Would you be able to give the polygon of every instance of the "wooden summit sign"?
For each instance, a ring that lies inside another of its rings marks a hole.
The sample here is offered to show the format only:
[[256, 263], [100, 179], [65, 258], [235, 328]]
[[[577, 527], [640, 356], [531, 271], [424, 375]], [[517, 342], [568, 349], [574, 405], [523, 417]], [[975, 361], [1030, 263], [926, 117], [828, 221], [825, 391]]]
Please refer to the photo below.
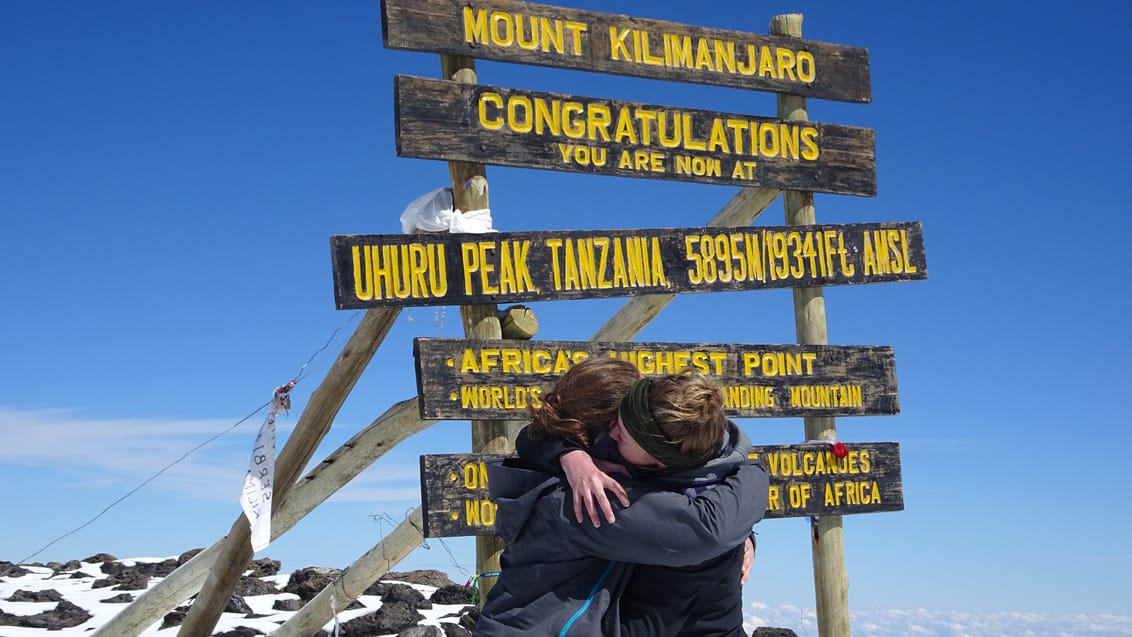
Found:
[[415, 338], [414, 345], [420, 412], [423, 419], [526, 419], [528, 405], [538, 406], [540, 392], [576, 363], [592, 356], [608, 356], [631, 361], [646, 375], [661, 375], [689, 369], [716, 378], [723, 386], [725, 413], [738, 417], [891, 415], [899, 412], [893, 348], [877, 346], [688, 344], [671, 343], [475, 340]]
[[564, 299], [842, 285], [926, 279], [928, 275], [920, 222], [773, 227], [531, 232], [468, 234], [335, 235], [331, 241], [336, 308], [351, 309], [385, 306], [463, 305]]
[[507, 0], [383, 0], [383, 44], [389, 48], [447, 54], [640, 77], [768, 91], [860, 103], [871, 101], [868, 53], [865, 49], [779, 36], [769, 36], [634, 17]]
[[[749, 457], [762, 460], [770, 475], [768, 518], [780, 518], [871, 513], [904, 510], [899, 444], [894, 442], [845, 443], [846, 456], [839, 458], [834, 455], [831, 445], [822, 443], [787, 445], [753, 446]], [[420, 457], [424, 537], [448, 537], [493, 534], [497, 505], [490, 499], [486, 462], [507, 457], [501, 454], [453, 454], [449, 455], [424, 455]]]
[[399, 75], [395, 77], [397, 155], [401, 156], [610, 175], [871, 196], [876, 194], [874, 130], [806, 121], [794, 121], [667, 106], [461, 83]]

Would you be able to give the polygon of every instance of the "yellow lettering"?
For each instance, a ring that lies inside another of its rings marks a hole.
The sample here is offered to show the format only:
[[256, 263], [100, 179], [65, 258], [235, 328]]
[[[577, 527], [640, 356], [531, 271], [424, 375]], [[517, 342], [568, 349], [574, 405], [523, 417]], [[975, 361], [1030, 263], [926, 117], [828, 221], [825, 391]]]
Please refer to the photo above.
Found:
[[487, 44], [488, 37], [487, 16], [487, 10], [483, 9], [475, 10], [470, 7], [464, 7], [463, 12], [464, 35], [466, 43]]
[[582, 34], [588, 30], [588, 24], [571, 21], [566, 21], [565, 26], [571, 35], [571, 42], [573, 46], [572, 52], [574, 56], [582, 56]]
[[478, 249], [479, 254], [478, 258], [480, 265], [479, 270], [480, 274], [481, 290], [483, 294], [495, 294], [499, 293], [499, 289], [495, 283], [491, 280], [491, 276], [495, 269], [494, 263], [489, 263], [487, 259], [489, 250], [493, 250], [496, 246], [495, 242], [478, 242]]
[[516, 95], [509, 98], [506, 109], [508, 126], [513, 131], [521, 133], [526, 133], [531, 131], [533, 127], [532, 107], [530, 99], [526, 96]]
[[691, 37], [686, 35], [682, 36], [671, 34], [665, 34], [668, 49], [666, 56], [670, 66], [678, 68], [691, 68], [693, 65], [693, 57]]
[[465, 348], [464, 352], [461, 359], [461, 373], [466, 373], [470, 372], [477, 373], [480, 371], [478, 364], [478, 358], [473, 350], [469, 348]]
[[490, 130], [497, 130], [503, 127], [505, 121], [501, 114], [497, 112], [489, 115], [488, 110], [488, 105], [494, 106], [497, 111], [502, 111], [504, 104], [502, 97], [498, 94], [493, 92], [484, 92], [480, 97], [478, 101], [478, 114], [480, 125], [484, 128]]
[[586, 130], [584, 118], [580, 117], [584, 113], [584, 108], [582, 104], [577, 102], [566, 102], [562, 107], [562, 129], [564, 134], [571, 138], [581, 138], [585, 136]]
[[510, 15], [502, 12], [493, 12], [490, 16], [491, 27], [490, 32], [492, 43], [498, 46], [509, 46], [513, 41], [514, 36], [513, 29], [513, 24]]
[[710, 48], [705, 38], [701, 38], [697, 41], [696, 48], [696, 58], [695, 69], [705, 69], [709, 71], [715, 71]]
[[650, 46], [649, 33], [642, 30], [640, 39], [641, 47], [641, 61], [645, 64], [660, 66], [664, 66], [664, 57], [654, 55], [650, 51]]
[[706, 150], [706, 141], [702, 140], [694, 139], [692, 135], [693, 130], [692, 115], [689, 113], [683, 113], [682, 117], [684, 136], [684, 148], [690, 150]]
[[612, 120], [611, 109], [607, 104], [590, 104], [587, 113], [587, 138], [592, 141], [596, 141], [600, 137], [602, 141], [610, 141], [609, 126]]
[[819, 149], [817, 145], [818, 129], [811, 127], [802, 127], [800, 133], [801, 141], [804, 148], [801, 154], [802, 158], [811, 161], [816, 160], [819, 156]]
[[553, 282], [555, 290], [563, 290], [563, 285], [562, 276], [559, 258], [559, 248], [561, 248], [563, 243], [561, 239], [547, 239], [544, 244], [551, 249], [551, 258]]
[[796, 55], [798, 76], [801, 81], [807, 83], [812, 83], [816, 77], [816, 69], [812, 53], [805, 51], [798, 51]]
[[612, 283], [607, 277], [607, 268], [609, 261], [609, 254], [610, 242], [608, 237], [594, 237], [594, 243], [595, 247], [600, 248], [600, 255], [598, 259], [597, 288], [602, 289], [610, 289], [613, 287]]
[[731, 41], [724, 42], [719, 40], [713, 40], [713, 45], [715, 57], [714, 61], [716, 70], [721, 73], [725, 72], [736, 73], [736, 66], [735, 43]]
[[627, 28], [609, 27], [610, 49], [610, 59], [615, 60], [619, 60], [630, 61], [630, 55], [626, 43], [626, 39], [632, 31], [632, 29]]
[[781, 491], [779, 486], [770, 484], [768, 492], [768, 509], [778, 511], [784, 509], [781, 499]]
[[792, 50], [781, 48], [776, 49], [778, 68], [778, 75], [783, 79], [789, 79], [793, 81], [797, 80], [794, 70], [795, 64], [795, 57]]

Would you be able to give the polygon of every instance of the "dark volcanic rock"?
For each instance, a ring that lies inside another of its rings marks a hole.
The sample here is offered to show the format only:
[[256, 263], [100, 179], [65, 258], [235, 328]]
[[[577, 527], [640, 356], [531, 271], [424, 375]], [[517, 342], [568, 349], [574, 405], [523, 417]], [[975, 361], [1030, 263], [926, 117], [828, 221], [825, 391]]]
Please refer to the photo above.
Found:
[[34, 615], [20, 617], [18, 623], [13, 625], [21, 627], [46, 629], [52, 631], [75, 627], [91, 619], [92, 615], [84, 609], [64, 600], [58, 603], [54, 609]]
[[272, 582], [263, 580], [256, 577], [242, 576], [238, 584], [235, 593], [245, 597], [250, 596], [270, 594], [277, 594], [280, 592], [277, 586]]
[[425, 585], [439, 588], [455, 583], [450, 580], [447, 574], [438, 570], [429, 569], [404, 572], [390, 572], [380, 579], [387, 581], [394, 580], [412, 584]]
[[186, 617], [188, 610], [188, 606], [182, 606], [171, 611], [164, 616], [162, 624], [159, 630], [167, 628], [181, 625]]
[[17, 590], [6, 600], [12, 602], [59, 602], [63, 601], [62, 595], [54, 589], [47, 589], [38, 591]]
[[247, 615], [253, 612], [249, 605], [244, 600], [240, 595], [234, 594], [229, 597], [229, 599], [223, 611], [223, 612], [236, 613]]
[[94, 576], [81, 571], [77, 571], [70, 574], [69, 579], [77, 579], [90, 578], [94, 577]]
[[283, 590], [285, 592], [297, 594], [303, 601], [309, 601], [325, 588], [341, 573], [340, 569], [308, 567], [293, 572]]
[[152, 577], [160, 577], [164, 578], [177, 569], [179, 564], [177, 559], [170, 558], [159, 562], [149, 562], [137, 564], [131, 568], [136, 571]]
[[759, 627], [754, 630], [751, 637], [797, 637], [797, 634], [791, 629], [786, 628], [764, 627]]
[[441, 622], [440, 626], [444, 633], [445, 637], [471, 637], [471, 631], [457, 624], [446, 622]]
[[30, 574], [32, 571], [27, 570], [16, 564], [5, 561], [0, 561], [0, 577], [21, 577]]
[[472, 597], [470, 588], [456, 584], [453, 584], [437, 589], [429, 598], [432, 603], [445, 605], [462, 604], [464, 605], [472, 603]]
[[81, 568], [81, 563], [77, 560], [71, 560], [65, 563], [51, 562], [47, 566], [56, 572], [51, 576], [54, 577], [64, 572], [76, 571]]
[[126, 593], [122, 593], [115, 596], [101, 600], [100, 599], [100, 603], [128, 603], [132, 602], [134, 598], [132, 594]]
[[370, 637], [374, 635], [395, 634], [421, 621], [425, 618], [403, 602], [384, 603], [376, 612], [353, 619], [341, 625], [341, 637]]
[[127, 569], [123, 571], [115, 573], [105, 578], [96, 581], [92, 583], [92, 589], [102, 588], [111, 586], [115, 587], [114, 590], [145, 590], [148, 586], [149, 580], [149, 576], [142, 573]]
[[200, 548], [196, 548], [190, 550], [183, 553], [176, 559], [178, 566], [180, 566], [186, 563], [198, 554], [204, 550]]
[[390, 585], [380, 581], [377, 581], [370, 585], [362, 594], [364, 595], [383, 596]]
[[459, 617], [458, 624], [469, 631], [474, 631], [475, 626], [480, 616], [479, 608], [475, 606], [469, 606], [462, 610]]
[[82, 560], [81, 561], [89, 563], [112, 562], [116, 562], [117, 558], [112, 555], [105, 553], [99, 553], [97, 554]]
[[17, 626], [19, 621], [21, 617], [17, 615], [7, 613], [0, 609], [0, 626]]
[[253, 637], [265, 635], [265, 633], [249, 627], [240, 626], [235, 629], [219, 633], [215, 633], [213, 637]]
[[273, 604], [273, 610], [298, 612], [306, 603], [300, 599], [276, 599]]
[[401, 630], [396, 637], [445, 637], [445, 633], [442, 629], [435, 626], [427, 625], [415, 625]]
[[277, 560], [273, 560], [268, 558], [263, 558], [258, 560], [254, 560], [251, 564], [249, 576], [257, 578], [271, 576], [278, 574], [281, 567], [281, 562]]
[[118, 583], [113, 590], [127, 591], [134, 590], [145, 590], [148, 586], [150, 576], [140, 572], [132, 571], [127, 571], [107, 579], [117, 579]]
[[109, 575], [116, 575], [127, 570], [128, 567], [117, 561], [103, 561], [98, 569], [103, 573]]
[[401, 602], [406, 603], [415, 610], [420, 609], [431, 609], [432, 605], [424, 596], [421, 592], [406, 584], [395, 583], [390, 585], [389, 588], [382, 597], [383, 604]]

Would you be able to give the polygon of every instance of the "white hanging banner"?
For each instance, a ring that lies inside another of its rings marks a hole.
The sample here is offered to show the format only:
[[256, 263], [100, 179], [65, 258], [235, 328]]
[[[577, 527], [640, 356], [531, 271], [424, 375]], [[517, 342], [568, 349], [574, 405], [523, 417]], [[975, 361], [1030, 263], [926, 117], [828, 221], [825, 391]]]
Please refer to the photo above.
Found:
[[275, 456], [275, 423], [278, 412], [290, 408], [289, 393], [295, 385], [296, 381], [292, 380], [286, 384], [275, 389], [269, 407], [268, 412], [255, 441], [245, 478], [241, 501], [242, 508], [249, 521], [251, 531], [250, 538], [253, 550], [258, 551], [267, 547], [271, 539], [271, 517]]

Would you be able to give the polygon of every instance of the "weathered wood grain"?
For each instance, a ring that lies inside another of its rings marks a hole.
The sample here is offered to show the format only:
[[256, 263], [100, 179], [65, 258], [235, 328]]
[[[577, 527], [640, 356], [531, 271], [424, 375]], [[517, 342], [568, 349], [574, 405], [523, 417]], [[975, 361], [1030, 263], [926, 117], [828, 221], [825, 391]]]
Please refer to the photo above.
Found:
[[448, 305], [627, 296], [664, 293], [691, 293], [874, 283], [925, 279], [928, 275], [921, 224], [914, 222], [782, 227], [523, 232], [482, 234], [338, 235], [330, 239], [336, 305], [340, 309], [386, 306]]
[[813, 122], [799, 122], [694, 109], [453, 82], [405, 76], [395, 76], [396, 140], [398, 156], [523, 167], [582, 173], [708, 183], [732, 186], [753, 186], [867, 196], [876, 195], [875, 134], [869, 129]]
[[[872, 513], [904, 510], [899, 444], [894, 442], [867, 443], [845, 443], [846, 457], [837, 459], [830, 444], [819, 443], [755, 446], [751, 448], [750, 457], [762, 460], [770, 475], [769, 502], [765, 518], [782, 518]], [[507, 454], [446, 454], [420, 456], [424, 537], [441, 537], [493, 534], [496, 509], [488, 490], [486, 462], [507, 458]]]
[[810, 415], [889, 415], [899, 413], [893, 348], [878, 346], [755, 345], [684, 343], [469, 340], [418, 338], [413, 341], [421, 416], [427, 419], [457, 419], [478, 418], [525, 419], [528, 405], [537, 404], [539, 394], [575, 363], [593, 356], [612, 356], [634, 362], [645, 375], [660, 375], [689, 369], [716, 378], [723, 387], [726, 414], [736, 417], [780, 417]]

